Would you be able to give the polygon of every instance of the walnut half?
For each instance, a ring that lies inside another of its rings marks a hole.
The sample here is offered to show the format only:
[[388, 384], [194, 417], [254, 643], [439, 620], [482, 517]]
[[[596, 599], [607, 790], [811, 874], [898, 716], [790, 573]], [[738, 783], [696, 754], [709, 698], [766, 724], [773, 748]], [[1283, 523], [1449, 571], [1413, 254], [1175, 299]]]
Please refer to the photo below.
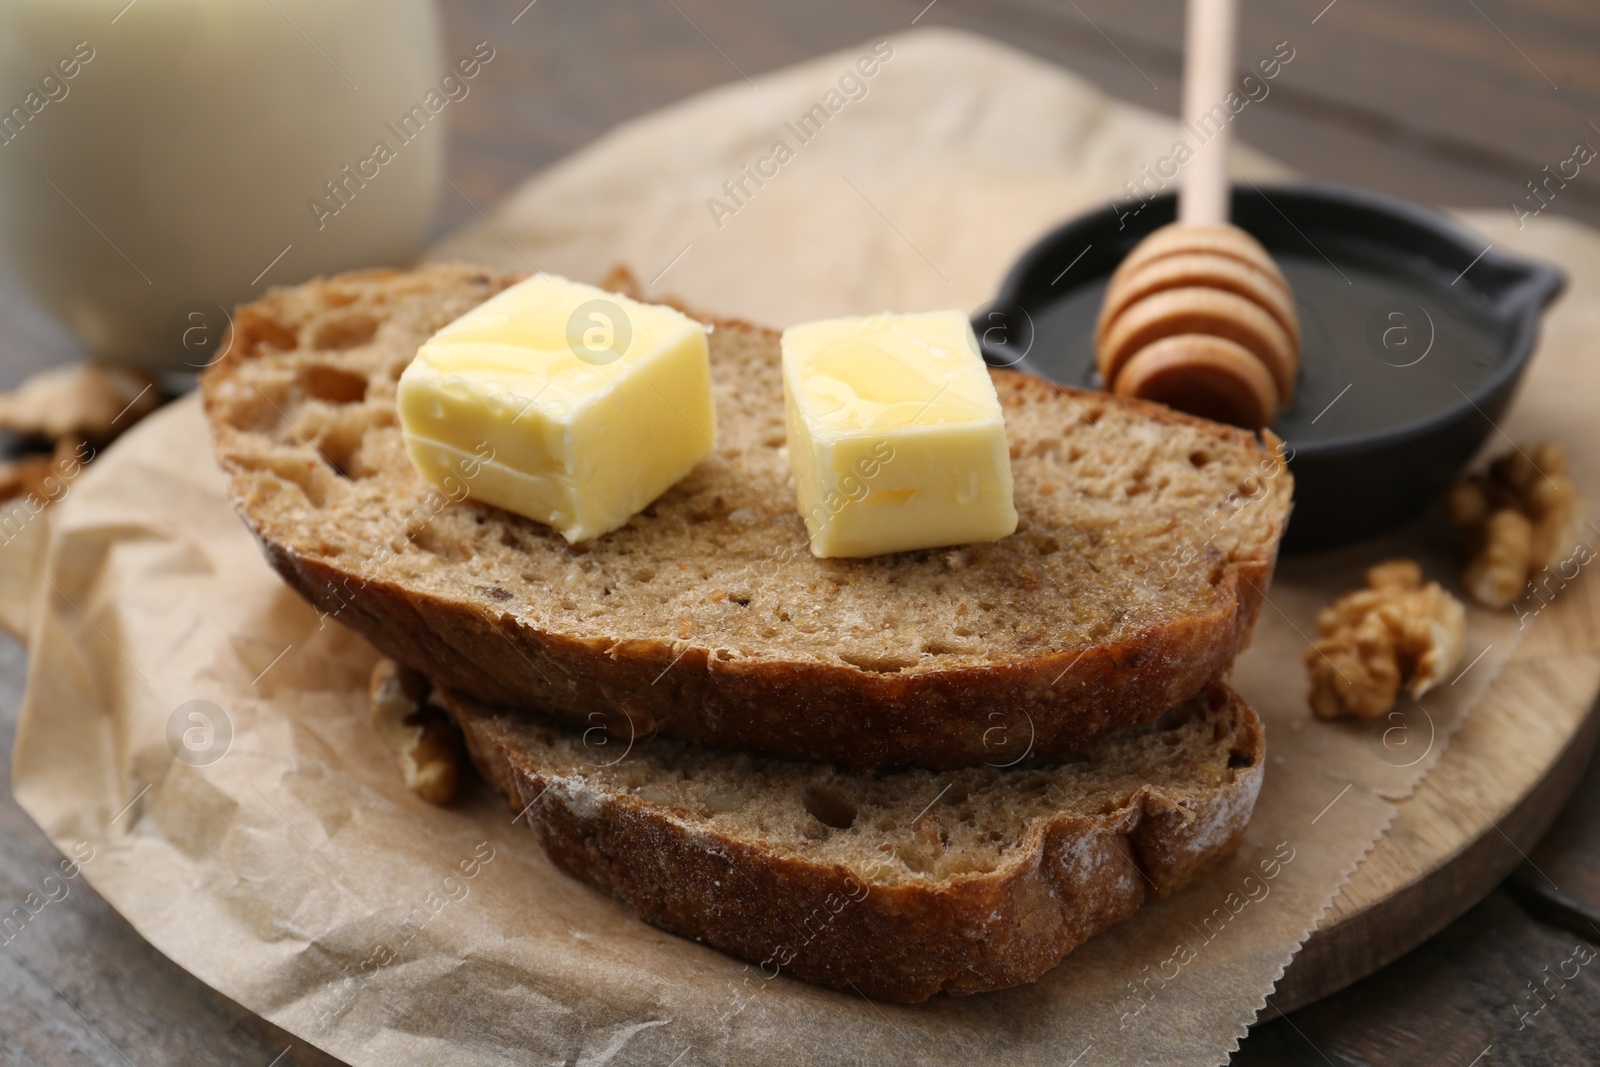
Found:
[[25, 438], [55, 441], [73, 436], [97, 444], [105, 444], [159, 405], [162, 397], [150, 377], [136, 370], [87, 363], [45, 371], [30, 378], [12, 393], [0, 393], [0, 429]]
[[373, 722], [380, 736], [394, 753], [397, 765], [407, 787], [431, 804], [446, 805], [453, 799], [460, 781], [462, 752], [452, 726], [442, 713], [426, 705], [429, 684], [421, 675], [384, 658], [373, 667], [369, 683], [369, 700]]
[[1568, 476], [1568, 461], [1564, 449], [1553, 441], [1523, 449], [1519, 447], [1493, 461], [1485, 471], [1475, 473], [1449, 491], [1444, 500], [1447, 517], [1474, 540], [1474, 556], [1462, 580], [1470, 596], [1487, 606], [1501, 608], [1511, 605], [1540, 571], [1556, 562], [1574, 543], [1582, 504], [1574, 484]]
[[1423, 583], [1420, 567], [1411, 560], [1392, 560], [1373, 567], [1367, 572], [1368, 587], [1344, 594], [1317, 616], [1322, 637], [1305, 651], [1311, 682], [1309, 700], [1315, 715], [1328, 719], [1344, 716], [1375, 718], [1393, 708], [1402, 687], [1415, 699], [1439, 683], [1460, 659], [1465, 639], [1465, 607], [1435, 582]]

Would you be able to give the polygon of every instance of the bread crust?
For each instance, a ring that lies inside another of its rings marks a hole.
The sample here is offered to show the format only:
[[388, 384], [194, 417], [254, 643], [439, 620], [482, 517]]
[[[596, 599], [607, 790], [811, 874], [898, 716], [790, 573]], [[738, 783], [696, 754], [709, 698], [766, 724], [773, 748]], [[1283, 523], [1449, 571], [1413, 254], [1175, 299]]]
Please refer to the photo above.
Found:
[[[861, 770], [906, 765], [937, 769], [1007, 764], [1024, 757], [1064, 754], [1118, 728], [1150, 722], [1227, 671], [1249, 635], [1271, 574], [1271, 560], [1231, 568], [1225, 607], [1212, 615], [1180, 619], [1135, 639], [989, 667], [892, 674], [803, 662], [726, 662], [704, 648], [677, 649], [668, 641], [589, 642], [533, 629], [508, 614], [492, 618], [473, 606], [415, 593], [399, 584], [378, 578], [351, 586], [349, 573], [304, 556], [257, 531], [257, 538], [274, 569], [306, 600], [367, 638], [378, 650], [449, 688], [493, 707], [532, 707], [575, 726], [600, 726], [623, 740], [662, 735], [721, 748], [762, 751], [784, 758], [822, 760]], [[1032, 747], [996, 746], [995, 728], [1032, 736]], [[1052, 684], [1069, 669], [1072, 685]]]
[[[663, 735], [722, 748], [757, 750], [785, 758], [829, 761], [853, 768], [978, 766], [1062, 754], [1120, 727], [1149, 722], [1225, 673], [1245, 646], [1275, 565], [1279, 537], [1287, 523], [1288, 473], [1273, 484], [1273, 507], [1283, 512], [1275, 535], [1219, 562], [1210, 611], [1169, 618], [1128, 637], [977, 665], [885, 671], [771, 654], [733, 659], [719, 655], [714, 635], [591, 638], [538, 628], [482, 595], [430, 595], [410, 583], [377, 575], [367, 578], [318, 554], [319, 534], [265, 517], [234, 452], [236, 438], [249, 431], [225, 423], [221, 393], [253, 360], [295, 343], [263, 304], [241, 308], [226, 356], [204, 376], [201, 388], [233, 502], [284, 581], [320, 610], [359, 632], [383, 653], [427, 675], [441, 685], [494, 707], [532, 707], [579, 726], [601, 725], [623, 739]], [[1050, 402], [1063, 395], [1074, 406], [1116, 405], [1159, 427], [1200, 427], [1210, 438], [1233, 445], [1254, 440], [1250, 435], [1147, 403], [1074, 390], [1016, 372], [991, 371], [1003, 405]], [[430, 283], [426, 273], [371, 273], [361, 281], [420, 287]], [[727, 331], [767, 332], [743, 322], [700, 316]], [[516, 277], [478, 270], [473, 275], [503, 287]], [[474, 268], [428, 268], [464, 274]]]
[[654, 926], [715, 946], [755, 965], [751, 978], [772, 979], [780, 973], [883, 1000], [918, 1003], [940, 992], [963, 995], [1004, 988], [1037, 979], [1085, 939], [1130, 917], [1145, 900], [1168, 897], [1238, 851], [1261, 784], [1265, 745], [1259, 718], [1238, 696], [1219, 682], [1197, 698], [1233, 757], [1225, 781], [1209, 794], [1177, 802], [1156, 785], [1130, 786], [1109, 811], [1087, 816], [1063, 812], [1034, 820], [995, 871], [911, 884], [883, 884], [866, 872], [781, 852], [762, 842], [716, 832], [682, 812], [580, 776], [550, 772], [519, 738], [519, 719], [444, 693], [443, 701], [462, 726], [475, 764], [528, 822], [551, 859], [563, 870], [619, 899]]

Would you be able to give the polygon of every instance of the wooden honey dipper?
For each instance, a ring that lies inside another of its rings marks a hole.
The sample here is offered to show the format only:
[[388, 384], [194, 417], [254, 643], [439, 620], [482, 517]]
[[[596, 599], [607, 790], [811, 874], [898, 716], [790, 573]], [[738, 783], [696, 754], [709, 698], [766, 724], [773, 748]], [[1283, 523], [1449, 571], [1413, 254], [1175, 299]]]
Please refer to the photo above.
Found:
[[[1154, 231], [1127, 255], [1109, 282], [1096, 327], [1096, 358], [1102, 381], [1113, 393], [1158, 401], [1191, 413], [1254, 429], [1269, 426], [1279, 408], [1292, 400], [1300, 359], [1300, 332], [1292, 290], [1269, 254], [1255, 238], [1228, 222], [1227, 148], [1231, 137], [1231, 111], [1212, 138], [1194, 146], [1180, 188], [1178, 221]], [[1184, 108], [1187, 129], [1198, 132], [1231, 91], [1238, 0], [1188, 0]]]

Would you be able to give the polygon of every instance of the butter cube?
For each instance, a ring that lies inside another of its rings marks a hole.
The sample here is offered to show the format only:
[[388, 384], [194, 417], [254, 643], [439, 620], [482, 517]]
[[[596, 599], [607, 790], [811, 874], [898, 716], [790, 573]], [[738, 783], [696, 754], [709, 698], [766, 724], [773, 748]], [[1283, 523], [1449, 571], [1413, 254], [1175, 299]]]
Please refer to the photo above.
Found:
[[961, 312], [951, 311], [818, 321], [794, 327], [782, 334], [782, 356], [789, 458], [812, 551], [817, 557], [855, 557], [997, 539], [1014, 532], [1017, 522], [1003, 414], [969, 322]]
[[646, 304], [558, 277], [537, 275], [507, 289], [446, 326], [423, 344], [399, 381], [397, 402], [406, 446], [417, 471], [456, 499], [463, 494], [551, 526], [573, 543], [618, 529], [713, 450], [714, 426], [706, 328], [674, 309]]

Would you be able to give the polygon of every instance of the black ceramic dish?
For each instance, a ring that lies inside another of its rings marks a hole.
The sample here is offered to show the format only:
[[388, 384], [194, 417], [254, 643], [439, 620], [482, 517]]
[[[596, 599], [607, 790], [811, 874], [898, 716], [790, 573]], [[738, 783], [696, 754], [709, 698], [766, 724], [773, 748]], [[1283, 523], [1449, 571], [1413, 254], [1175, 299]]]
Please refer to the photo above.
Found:
[[[1302, 370], [1295, 398], [1272, 427], [1292, 448], [1291, 468], [1296, 476], [1295, 509], [1284, 547], [1295, 551], [1333, 547], [1380, 533], [1412, 517], [1450, 483], [1502, 417], [1534, 349], [1542, 310], [1562, 289], [1565, 279], [1555, 269], [1502, 255], [1434, 211], [1378, 194], [1330, 185], [1242, 187], [1232, 193], [1232, 220], [1260, 240], [1279, 262], [1295, 291], [1302, 329]], [[1153, 197], [1135, 215], [1111, 206], [1064, 224], [1031, 247], [1007, 276], [996, 302], [973, 318], [986, 361], [1081, 387], [1100, 387], [1093, 357], [1093, 325], [1110, 272], [1141, 238], [1174, 219], [1174, 196]]]

